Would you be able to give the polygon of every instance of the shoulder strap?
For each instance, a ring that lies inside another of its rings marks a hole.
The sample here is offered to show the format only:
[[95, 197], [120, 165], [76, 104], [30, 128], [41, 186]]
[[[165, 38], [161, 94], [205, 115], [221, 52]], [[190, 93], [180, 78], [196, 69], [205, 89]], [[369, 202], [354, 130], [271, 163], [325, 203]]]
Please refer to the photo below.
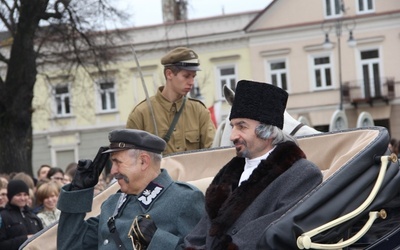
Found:
[[119, 210], [126, 200], [126, 194], [122, 193], [121, 193], [113, 214], [108, 220], [107, 223], [111, 236], [115, 242], [118, 248], [118, 249], [125, 250], [126, 250], [125, 246], [123, 245], [122, 241], [119, 236], [119, 233], [115, 225], [115, 219], [119, 211]]
[[183, 101], [183, 102], [179, 111], [176, 113], [175, 114], [174, 118], [167, 133], [164, 137], [163, 139], [167, 142], [168, 142], [172, 133], [173, 129], [174, 129], [179, 118], [182, 112], [185, 105], [186, 99], [187, 99], [185, 95]]

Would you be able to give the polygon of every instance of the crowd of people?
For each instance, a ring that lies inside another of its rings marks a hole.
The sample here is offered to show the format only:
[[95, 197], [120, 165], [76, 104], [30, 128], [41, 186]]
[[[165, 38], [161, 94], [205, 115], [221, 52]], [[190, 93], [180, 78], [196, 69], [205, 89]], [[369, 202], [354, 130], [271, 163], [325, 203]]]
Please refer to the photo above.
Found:
[[[24, 172], [13, 172], [9, 174], [0, 174], [0, 249], [18, 249], [21, 244], [34, 234], [44, 228], [46, 228], [58, 222], [61, 212], [57, 208], [57, 204], [60, 193], [61, 187], [71, 182], [74, 176], [77, 167], [77, 163], [71, 163], [64, 169], [57, 167], [52, 167], [48, 164], [44, 164], [39, 167], [36, 177], [30, 175]], [[96, 186], [94, 194], [95, 195], [105, 189], [107, 184], [103, 174], [102, 174]]]

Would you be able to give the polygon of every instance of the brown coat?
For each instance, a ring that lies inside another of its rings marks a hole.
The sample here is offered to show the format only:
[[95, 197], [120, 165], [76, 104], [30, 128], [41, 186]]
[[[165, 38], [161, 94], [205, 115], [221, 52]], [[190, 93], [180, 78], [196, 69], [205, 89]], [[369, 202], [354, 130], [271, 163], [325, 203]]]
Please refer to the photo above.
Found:
[[[187, 98], [183, 111], [168, 142], [164, 155], [172, 153], [211, 147], [215, 134], [215, 128], [208, 110], [202, 102], [198, 100]], [[154, 112], [158, 130], [158, 135], [162, 138], [166, 135], [176, 112], [181, 108], [183, 102], [183, 98], [175, 103], [172, 103], [162, 96], [161, 92], [164, 87], [160, 87], [156, 95], [149, 98], [150, 99]], [[132, 111], [128, 118], [126, 127], [129, 128], [145, 130], [153, 134], [156, 134], [150, 110], [146, 101], [142, 101]]]

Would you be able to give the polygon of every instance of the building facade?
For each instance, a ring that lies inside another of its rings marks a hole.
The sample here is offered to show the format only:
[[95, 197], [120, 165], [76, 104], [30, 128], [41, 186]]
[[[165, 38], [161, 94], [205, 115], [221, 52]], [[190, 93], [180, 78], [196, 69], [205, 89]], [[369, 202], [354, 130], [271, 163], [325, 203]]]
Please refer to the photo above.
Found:
[[[118, 59], [115, 63], [109, 65], [105, 74], [99, 74], [95, 69], [87, 71], [79, 70], [74, 76], [48, 70], [50, 77], [38, 77], [35, 89], [33, 126], [34, 130], [33, 165], [35, 171], [40, 165], [45, 163], [64, 168], [69, 163], [84, 158], [92, 159], [99, 146], [108, 144], [108, 132], [113, 129], [125, 127], [126, 120], [133, 107], [146, 98], [145, 92], [152, 96], [164, 82], [160, 59], [169, 50], [178, 46], [188, 46], [199, 54], [202, 71], [198, 72], [196, 87], [191, 95], [202, 99], [207, 107], [214, 107], [217, 122], [221, 122], [229, 113], [230, 107], [224, 100], [222, 86], [226, 84], [234, 89], [237, 81], [241, 79], [251, 79], [274, 84], [288, 91], [289, 95], [287, 110], [294, 117], [322, 131], [336, 130], [346, 126], [350, 128], [371, 124], [385, 126], [394, 138], [400, 138], [400, 118], [394, 115], [400, 111], [400, 73], [396, 69], [400, 62], [400, 1], [352, 0], [313, 0], [303, 1], [275, 0], [263, 10], [191, 20], [172, 21], [161, 24], [127, 29], [123, 31], [126, 35], [115, 49]], [[351, 47], [346, 44], [351, 31], [357, 43]], [[331, 41], [324, 44], [327, 37]], [[341, 34], [335, 32], [340, 28]]]

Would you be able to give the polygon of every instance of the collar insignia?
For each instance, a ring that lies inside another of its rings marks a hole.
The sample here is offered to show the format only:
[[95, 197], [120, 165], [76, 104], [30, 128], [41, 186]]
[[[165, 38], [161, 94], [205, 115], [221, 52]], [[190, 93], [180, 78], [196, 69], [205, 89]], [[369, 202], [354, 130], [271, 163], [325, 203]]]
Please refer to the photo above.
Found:
[[163, 187], [153, 182], [150, 182], [148, 186], [146, 188], [138, 198], [139, 201], [142, 206], [146, 209], [148, 209], [151, 204], [153, 200], [155, 200], [158, 195], [160, 194], [163, 189]]

